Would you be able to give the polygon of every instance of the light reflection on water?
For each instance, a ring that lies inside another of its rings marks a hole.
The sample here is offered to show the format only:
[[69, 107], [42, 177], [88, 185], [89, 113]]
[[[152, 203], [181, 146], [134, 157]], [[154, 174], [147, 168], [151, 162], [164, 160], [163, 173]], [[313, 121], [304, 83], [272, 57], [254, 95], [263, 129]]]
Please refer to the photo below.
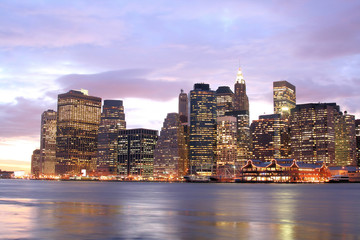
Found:
[[0, 239], [7, 239], [360, 239], [360, 203], [360, 184], [306, 184], [302, 185], [284, 184], [236, 184], [128, 183], [76, 182], [68, 182], [0, 180]]

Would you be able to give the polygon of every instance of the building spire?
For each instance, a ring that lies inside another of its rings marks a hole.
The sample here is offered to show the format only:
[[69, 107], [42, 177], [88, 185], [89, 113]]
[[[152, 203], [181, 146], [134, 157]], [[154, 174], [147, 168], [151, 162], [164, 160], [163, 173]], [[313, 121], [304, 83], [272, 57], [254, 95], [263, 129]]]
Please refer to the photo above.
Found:
[[239, 70], [238, 70], [236, 79], [236, 83], [240, 83], [245, 84], [245, 82], [241, 69], [241, 67], [239, 67]]

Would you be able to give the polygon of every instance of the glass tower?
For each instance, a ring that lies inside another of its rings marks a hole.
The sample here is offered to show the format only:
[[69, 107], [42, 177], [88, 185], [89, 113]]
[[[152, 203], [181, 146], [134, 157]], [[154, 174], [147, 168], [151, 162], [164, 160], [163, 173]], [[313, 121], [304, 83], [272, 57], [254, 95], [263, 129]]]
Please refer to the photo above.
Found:
[[118, 174], [125, 176], [132, 176], [151, 177], [153, 176], [154, 158], [154, 151], [157, 139], [158, 139], [158, 131], [154, 130], [146, 129], [130, 129], [128, 130], [120, 130], [118, 137]]
[[97, 138], [100, 121], [101, 109], [101, 98], [87, 95], [87, 91], [83, 91], [70, 90], [69, 92], [58, 95], [57, 135], [56, 142], [56, 157], [57, 163], [55, 167], [56, 174], [80, 174], [84, 168], [87, 172], [95, 170], [96, 166], [97, 144]]
[[209, 84], [197, 83], [192, 91], [190, 91], [190, 135], [189, 144], [190, 152], [189, 157], [190, 169], [190, 173], [196, 173], [204, 175], [208, 175], [212, 174], [213, 169], [215, 162], [215, 158], [214, 154], [216, 142], [216, 103], [215, 92], [209, 89]]
[[98, 146], [97, 167], [99, 172], [114, 174], [118, 172], [117, 171], [118, 135], [118, 131], [126, 129], [125, 117], [123, 103], [121, 100], [104, 100], [103, 111], [101, 115], [101, 120], [99, 129], [98, 140]]

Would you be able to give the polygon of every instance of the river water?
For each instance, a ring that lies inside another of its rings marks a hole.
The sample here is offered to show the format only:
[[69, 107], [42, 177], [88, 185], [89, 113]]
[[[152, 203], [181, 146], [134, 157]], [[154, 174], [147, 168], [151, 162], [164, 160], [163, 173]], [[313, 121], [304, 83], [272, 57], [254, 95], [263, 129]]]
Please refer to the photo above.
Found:
[[114, 182], [79, 182], [19, 180], [0, 180], [0, 239], [360, 239], [360, 184], [250, 184], [164, 183]]

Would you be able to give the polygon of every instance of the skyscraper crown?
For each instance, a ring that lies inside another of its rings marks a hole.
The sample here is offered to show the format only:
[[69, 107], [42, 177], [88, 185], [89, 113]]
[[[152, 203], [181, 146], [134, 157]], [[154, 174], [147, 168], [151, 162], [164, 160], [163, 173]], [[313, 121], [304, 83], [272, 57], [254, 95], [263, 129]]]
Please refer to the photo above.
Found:
[[239, 67], [239, 68], [236, 79], [236, 83], [240, 83], [245, 84], [245, 82], [242, 72], [241, 67]]

